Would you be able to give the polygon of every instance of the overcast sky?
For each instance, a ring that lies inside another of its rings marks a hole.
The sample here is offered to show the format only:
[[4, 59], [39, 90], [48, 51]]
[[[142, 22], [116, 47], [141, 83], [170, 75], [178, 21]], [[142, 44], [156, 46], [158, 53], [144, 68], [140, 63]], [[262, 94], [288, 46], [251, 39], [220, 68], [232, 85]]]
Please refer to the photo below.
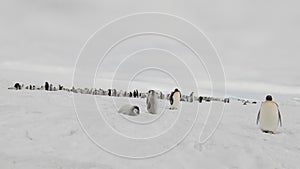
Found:
[[[253, 0], [243, 1], [239, 0], [219, 1], [210, 0], [205, 1], [192, 0], [188, 1], [168, 0], [136, 1], [72, 0], [0, 0], [0, 79], [11, 82], [20, 81], [26, 83], [30, 82], [40, 84], [47, 80], [57, 83], [71, 85], [72, 75], [77, 57], [82, 47], [90, 36], [99, 28], [114, 19], [130, 14], [140, 12], [159, 12], [168, 13], [185, 18], [201, 29], [209, 38], [215, 46], [223, 64], [227, 82], [227, 88], [231, 90], [238, 90], [285, 93], [294, 94], [300, 94], [300, 74], [299, 61], [300, 17], [299, 2], [295, 1], [268, 0], [264, 1]], [[158, 60], [168, 64], [168, 60], [162, 56]]]

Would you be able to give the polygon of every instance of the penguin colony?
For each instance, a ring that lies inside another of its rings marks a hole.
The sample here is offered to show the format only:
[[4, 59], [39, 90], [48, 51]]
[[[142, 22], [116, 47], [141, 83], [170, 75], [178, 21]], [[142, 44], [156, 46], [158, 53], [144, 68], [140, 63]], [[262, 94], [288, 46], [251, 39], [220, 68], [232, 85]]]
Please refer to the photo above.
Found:
[[[197, 101], [200, 103], [204, 102], [218, 101], [226, 103], [230, 103], [230, 99], [234, 100], [234, 99], [243, 103], [243, 105], [252, 104], [257, 104], [257, 101], [251, 101], [244, 99], [226, 98], [223, 99], [219, 98], [200, 96], [199, 97], [195, 96], [193, 91], [190, 95], [182, 95], [180, 91], [177, 88], [169, 94], [165, 94], [159, 91], [150, 90], [146, 93], [141, 92], [136, 89], [132, 93], [131, 91], [127, 91], [112, 89], [105, 90], [100, 88], [99, 89], [93, 88], [78, 88], [72, 87], [71, 89], [65, 88], [61, 85], [56, 86], [46, 81], [43, 86], [30, 85], [26, 85], [18, 83], [15, 83], [13, 87], [9, 87], [8, 89], [20, 90], [24, 89], [31, 90], [64, 91], [83, 94], [100, 95], [116, 97], [146, 98], [146, 104], [148, 113], [155, 114], [157, 113], [157, 99], [166, 100], [170, 100], [170, 105], [169, 109], [174, 110], [178, 109], [181, 101], [186, 102], [192, 102]], [[265, 101], [262, 103], [258, 113], [256, 122], [259, 127], [261, 131], [265, 133], [276, 134], [278, 127], [282, 125], [281, 115], [278, 104], [272, 100], [272, 96], [268, 95]], [[134, 105], [124, 105], [117, 111], [121, 114], [132, 116], [137, 116], [140, 114], [140, 110], [138, 106]]]
[[[66, 88], [62, 85], [58, 85], [58, 86], [52, 84], [48, 82], [45, 82], [44, 85], [39, 86], [30, 84], [31, 85], [26, 85], [19, 83], [15, 83], [13, 87], [9, 87], [8, 89], [13, 90], [24, 90], [22, 89], [31, 90], [36, 90], [57, 91], [64, 91], [82, 94], [100, 95], [116, 97], [121, 97], [142, 98], [147, 98], [149, 94], [149, 91], [146, 93], [138, 91], [137, 89], [133, 91], [129, 91], [121, 90], [119, 91], [115, 89], [107, 89], [107, 90], [100, 88], [99, 89], [93, 88], [77, 88], [73, 87], [69, 89], [70, 88]], [[229, 98], [224, 99], [211, 97], [201, 96], [198, 97], [194, 95], [194, 91], [189, 95], [182, 95], [178, 89], [176, 89], [170, 93], [164, 94], [163, 92], [159, 91], [155, 91], [155, 96], [157, 99], [164, 100], [170, 100], [170, 103], [174, 101], [175, 100], [173, 107], [174, 108], [178, 107], [177, 103], [181, 101], [186, 102], [192, 102], [197, 101], [201, 103], [205, 101], [207, 102], [214, 101], [218, 101], [226, 103], [229, 103]]]

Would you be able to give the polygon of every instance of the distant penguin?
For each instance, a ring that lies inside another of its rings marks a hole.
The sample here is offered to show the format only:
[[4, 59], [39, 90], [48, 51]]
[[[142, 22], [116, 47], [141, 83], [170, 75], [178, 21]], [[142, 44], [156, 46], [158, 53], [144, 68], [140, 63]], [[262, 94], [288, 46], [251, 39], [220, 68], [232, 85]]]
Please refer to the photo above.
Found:
[[138, 94], [139, 94], [137, 89], [133, 91], [133, 96], [134, 98], [138, 98]]
[[230, 103], [230, 99], [228, 98], [226, 98], [222, 101], [224, 101], [224, 103]]
[[183, 95], [182, 95], [180, 99], [180, 101], [186, 102], [189, 101], [189, 96]]
[[122, 95], [123, 97], [127, 97], [127, 91], [124, 91]]
[[166, 99], [169, 100], [170, 100], [170, 98], [171, 94], [166, 94]]
[[282, 126], [281, 115], [280, 110], [279, 112], [278, 104], [273, 101], [272, 100], [272, 96], [268, 95], [266, 98], [266, 99], [267, 100], [262, 103], [258, 114], [256, 123], [260, 125], [260, 129], [264, 132], [273, 134], [276, 133], [279, 123], [281, 127]]
[[117, 91], [117, 97], [122, 97], [123, 90], [119, 90], [121, 91]]
[[49, 90], [49, 83], [47, 82], [45, 82], [45, 90]]
[[17, 90], [21, 90], [21, 85], [19, 83], [15, 83], [14, 88]]
[[164, 96], [162, 92], [160, 91], [159, 95], [159, 99], [162, 99], [160, 100], [164, 99]]
[[191, 92], [190, 96], [188, 98], [188, 102], [193, 102], [194, 100], [194, 92]]
[[202, 103], [203, 99], [202, 95], [201, 97], [200, 95], [198, 99], [199, 103]]
[[179, 90], [177, 88], [174, 90], [175, 91], [171, 93], [170, 98], [170, 102], [171, 106], [170, 109], [178, 109], [179, 103], [181, 98], [181, 94]]
[[156, 114], [157, 112], [157, 96], [155, 91], [153, 90], [149, 90], [148, 95], [146, 100], [147, 110], [148, 112], [152, 114]]
[[140, 93], [140, 98], [142, 98], [142, 99], [147, 97], [147, 94], [143, 93]]
[[127, 104], [125, 105], [124, 105], [119, 109], [118, 113], [119, 113], [131, 116], [138, 116], [140, 114], [140, 110], [138, 106], [135, 106]]
[[111, 96], [116, 96], [117, 94], [117, 93], [116, 89], [112, 89], [111, 94]]

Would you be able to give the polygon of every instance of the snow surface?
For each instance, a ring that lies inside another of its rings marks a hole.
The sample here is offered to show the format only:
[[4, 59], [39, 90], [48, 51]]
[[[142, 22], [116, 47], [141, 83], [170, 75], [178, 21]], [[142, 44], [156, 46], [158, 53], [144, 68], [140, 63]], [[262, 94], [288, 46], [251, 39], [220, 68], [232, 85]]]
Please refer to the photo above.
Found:
[[[87, 101], [95, 98], [99, 111], [95, 114], [93, 108], [87, 105], [91, 103], [82, 103], [87, 115], [79, 112], [81, 107], [77, 105], [78, 116], [82, 123], [89, 124], [84, 127], [96, 141], [107, 145], [109, 149], [121, 154], [133, 155], [139, 155], [158, 152], [167, 149], [189, 130], [195, 116], [194, 111], [199, 105], [199, 114], [195, 125], [185, 139], [168, 152], [152, 158], [139, 159], [123, 158], [103, 150], [92, 141], [81, 128], [73, 104], [73, 94], [61, 91], [57, 92], [35, 91], [25, 90], [21, 91], [9, 90], [2, 88], [0, 98], [0, 169], [14, 168], [27, 169], [51, 169], [55, 168], [60, 169], [123, 169], [127, 168], [134, 169], [146, 168], [163, 169], [167, 168], [178, 169], [209, 168], [228, 169], [247, 168], [251, 169], [256, 168], [272, 169], [276, 168], [293, 169], [299, 168], [300, 150], [300, 138], [299, 105], [280, 104], [283, 122], [283, 127], [279, 129], [279, 133], [273, 135], [262, 133], [255, 124], [256, 117], [260, 104], [246, 106], [236, 101], [225, 105], [223, 118], [216, 132], [203, 144], [198, 143], [198, 139], [210, 107], [222, 104], [217, 102], [205, 103], [182, 103], [181, 109], [174, 111], [168, 110], [168, 101], [160, 101], [159, 114], [153, 115], [145, 113], [145, 99], [112, 98], [105, 96], [96, 96], [75, 94], [76, 101]], [[113, 137], [116, 133], [108, 132], [101, 135], [106, 123], [97, 124], [101, 116], [100, 111], [114, 130], [127, 136], [144, 138], [158, 135], [170, 128], [170, 132], [166, 137], [151, 144], [150, 150], [139, 145], [135, 148], [130, 145], [126, 146]], [[122, 116], [116, 112], [119, 106], [128, 102], [139, 105], [141, 109], [141, 115], [136, 117]], [[110, 143], [120, 145], [116, 147], [109, 147]], [[172, 128], [178, 128], [178, 132], [172, 132]]]

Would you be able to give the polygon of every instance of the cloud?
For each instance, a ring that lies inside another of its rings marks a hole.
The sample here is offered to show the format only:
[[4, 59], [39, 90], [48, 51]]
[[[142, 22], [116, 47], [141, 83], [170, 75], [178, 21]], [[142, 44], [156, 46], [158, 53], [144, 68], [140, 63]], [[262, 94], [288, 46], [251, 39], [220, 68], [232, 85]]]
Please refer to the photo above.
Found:
[[[42, 1], [32, 0], [16, 1], [18, 0], [0, 1], [0, 66], [1, 70], [9, 71], [11, 77], [4, 73], [0, 73], [1, 77], [20, 79], [30, 72], [38, 73], [35, 78], [43, 79], [46, 74], [71, 76], [76, 58], [81, 48], [90, 35], [106, 23], [118, 17], [137, 12], [153, 11], [170, 13], [184, 17], [200, 27], [212, 41], [218, 50], [224, 66], [229, 90], [260, 91], [274, 91], [292, 93], [297, 90], [300, 84], [299, 69], [299, 59], [298, 41], [300, 37], [299, 2], [295, 1], [283, 3], [277, 0], [271, 2], [265, 1], [258, 2], [246, 1], [217, 2], [211, 1], [191, 1], [187, 2], [179, 0], [157, 1], [159, 0], [147, 1], [134, 0], [129, 2], [104, 0], [98, 1], [89, 0], [85, 1], [77, 0], [48, 0]], [[53, 76], [53, 79], [61, 80], [62, 76]], [[172, 49], [171, 45], [162, 47]], [[168, 61], [160, 59], [164, 62], [168, 65]], [[110, 35], [103, 39], [107, 41]], [[139, 47], [140, 43], [133, 45]]]
[[69, 75], [73, 72], [73, 68], [57, 66], [53, 65], [48, 65], [34, 64], [30, 64], [22, 62], [14, 62], [7, 61], [0, 63], [0, 69], [4, 70], [13, 71], [19, 71], [34, 72], [45, 73], [58, 74], [62, 74]]
[[291, 86], [285, 85], [275, 84], [253, 81], [229, 81], [231, 82], [227, 82], [226, 87], [229, 92], [238, 92], [242, 93], [243, 92], [252, 93], [256, 93], [273, 94], [271, 93], [281, 94], [286, 95], [284, 94], [293, 95], [300, 95], [300, 86]]

